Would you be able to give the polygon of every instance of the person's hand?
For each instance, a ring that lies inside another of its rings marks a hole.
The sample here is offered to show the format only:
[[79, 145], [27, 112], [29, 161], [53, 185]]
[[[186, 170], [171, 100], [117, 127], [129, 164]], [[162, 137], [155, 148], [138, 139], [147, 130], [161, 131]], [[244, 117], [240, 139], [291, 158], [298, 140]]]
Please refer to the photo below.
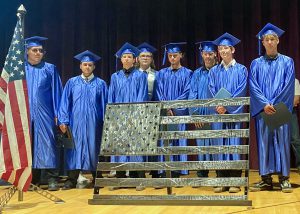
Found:
[[294, 107], [297, 107], [299, 103], [300, 99], [300, 96], [299, 95], [295, 95], [294, 98]]
[[216, 109], [217, 113], [220, 114], [225, 114], [227, 110], [226, 109], [224, 106], [217, 106]]
[[167, 112], [167, 116], [174, 116], [174, 114], [172, 110], [170, 109], [168, 109]]
[[197, 122], [194, 124], [197, 129], [201, 129], [204, 125], [205, 124], [201, 122]]
[[274, 114], [276, 111], [274, 107], [272, 106], [274, 105], [267, 104], [264, 108], [264, 112], [269, 115]]
[[64, 133], [66, 133], [67, 129], [67, 126], [64, 124], [62, 124], [59, 126], [61, 131]]

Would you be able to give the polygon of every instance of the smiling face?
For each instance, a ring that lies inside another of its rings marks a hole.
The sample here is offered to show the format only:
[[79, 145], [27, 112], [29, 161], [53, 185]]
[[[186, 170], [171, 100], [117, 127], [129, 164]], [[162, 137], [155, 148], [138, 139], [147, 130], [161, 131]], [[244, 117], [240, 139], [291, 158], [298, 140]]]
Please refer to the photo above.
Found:
[[235, 52], [235, 48], [231, 46], [220, 45], [222, 46], [218, 46], [218, 51], [220, 55], [220, 56], [225, 63], [229, 63], [233, 58], [233, 53]]
[[209, 69], [215, 65], [216, 61], [216, 52], [211, 51], [211, 52], [202, 51], [201, 55], [205, 66], [208, 70]]
[[95, 68], [95, 66], [93, 62], [81, 62], [80, 67], [81, 70], [83, 75], [86, 77], [89, 77], [93, 72]]
[[34, 47], [29, 47], [27, 50], [27, 59], [30, 64], [35, 65], [39, 64], [41, 61], [43, 57], [45, 52], [44, 51], [43, 47], [41, 46], [32, 46]]

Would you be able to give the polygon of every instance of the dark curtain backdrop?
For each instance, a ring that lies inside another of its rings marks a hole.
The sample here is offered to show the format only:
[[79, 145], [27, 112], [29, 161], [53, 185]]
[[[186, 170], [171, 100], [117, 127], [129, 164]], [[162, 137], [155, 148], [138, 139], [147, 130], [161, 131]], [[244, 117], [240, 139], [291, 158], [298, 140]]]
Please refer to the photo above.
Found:
[[[249, 68], [251, 61], [257, 57], [257, 40], [255, 36], [266, 23], [271, 22], [287, 32], [280, 38], [279, 51], [295, 59], [296, 75], [299, 79], [299, 39], [299, 4], [297, 0], [22, 0], [0, 0], [0, 68], [3, 66], [17, 19], [15, 13], [21, 2], [27, 10], [25, 25], [25, 37], [36, 35], [45, 36], [49, 38], [45, 46], [47, 51], [46, 60], [58, 66], [64, 84], [70, 77], [80, 74], [79, 63], [72, 57], [80, 52], [88, 49], [100, 55], [102, 59], [97, 65], [95, 73], [109, 83], [110, 77], [115, 70], [115, 53], [125, 41], [137, 45], [146, 41], [158, 48], [159, 52], [154, 55], [157, 68], [161, 68], [163, 50], [161, 46], [169, 42], [182, 41], [188, 42], [185, 58], [183, 64], [193, 70], [199, 66], [197, 48], [193, 43], [203, 40], [213, 40], [227, 31], [240, 39], [241, 43], [237, 45], [235, 57], [237, 61]], [[252, 122], [251, 145], [251, 168], [257, 168], [257, 155], [254, 128]]]

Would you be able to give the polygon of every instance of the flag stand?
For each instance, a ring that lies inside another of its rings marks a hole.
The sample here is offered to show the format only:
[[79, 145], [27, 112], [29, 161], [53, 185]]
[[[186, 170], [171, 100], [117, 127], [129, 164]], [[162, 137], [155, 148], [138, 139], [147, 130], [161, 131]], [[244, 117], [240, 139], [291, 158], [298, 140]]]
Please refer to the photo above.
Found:
[[23, 201], [23, 192], [19, 190], [18, 191], [18, 201]]
[[[17, 15], [21, 24], [21, 29], [18, 31], [15, 29], [13, 42], [11, 45], [10, 50], [12, 46], [13, 43], [13, 45], [21, 44], [20, 43], [20, 41], [23, 41], [24, 35], [24, 17], [26, 13], [26, 10], [22, 4], [21, 4], [17, 11]], [[0, 196], [0, 213], [2, 213], [4, 206], [8, 203], [15, 193], [16, 192], [18, 191], [18, 201], [23, 201], [23, 192], [16, 187], [17, 186], [11, 185], [8, 190], [4, 195]], [[56, 203], [64, 203], [66, 202], [52, 194], [51, 194], [47, 191], [42, 189], [35, 185], [31, 184], [30, 184], [33, 191]], [[14, 73], [9, 74], [5, 73], [3, 77], [8, 79], [15, 76]], [[16, 38], [16, 32], [21, 33], [19, 40]], [[19, 53], [16, 54], [21, 54], [21, 50], [16, 50], [14, 49], [15, 45], [12, 49]], [[22, 65], [23, 63], [21, 58], [18, 65]], [[14, 70], [18, 71], [18, 66], [15, 65]], [[12, 60], [17, 60], [15, 55], [11, 58], [15, 58]], [[10, 65], [12, 68], [13, 64], [11, 61]], [[24, 75], [24, 73], [20, 72], [20, 75]], [[2, 171], [0, 175], [4, 175]], [[5, 65], [7, 65], [7, 61], [6, 60]], [[7, 58], [10, 55], [8, 54]], [[2, 75], [1, 73], [1, 77], [2, 79]], [[31, 166], [31, 162], [30, 160], [30, 164]], [[23, 187], [20, 188], [23, 189]], [[16, 169], [19, 170], [21, 169]]]
[[5, 194], [0, 197], [0, 212], [1, 214], [4, 207], [9, 201], [15, 193], [17, 190], [18, 189], [14, 186], [10, 186], [8, 190]]
[[[16, 192], [18, 191], [18, 201], [23, 201], [23, 192], [17, 189], [17, 187], [13, 186], [10, 186], [7, 192], [1, 196], [0, 197], [0, 213], [1, 213], [5, 205], [8, 203], [15, 193]], [[31, 186], [30, 186], [33, 190], [35, 192], [52, 201], [56, 203], [56, 204], [60, 204], [65, 203], [65, 201], [52, 194], [47, 191], [42, 189], [39, 187], [35, 185], [31, 184]]]
[[[48, 191], [44, 190], [37, 186], [33, 184], [30, 185], [30, 186], [33, 190], [35, 192], [52, 201], [56, 203], [57, 204], [65, 203], [65, 201], [59, 198], [52, 194]], [[19, 195], [19, 199], [22, 199], [21, 201], [24, 199], [22, 198], [24, 197]], [[20, 192], [23, 194], [23, 192], [19, 191]]]

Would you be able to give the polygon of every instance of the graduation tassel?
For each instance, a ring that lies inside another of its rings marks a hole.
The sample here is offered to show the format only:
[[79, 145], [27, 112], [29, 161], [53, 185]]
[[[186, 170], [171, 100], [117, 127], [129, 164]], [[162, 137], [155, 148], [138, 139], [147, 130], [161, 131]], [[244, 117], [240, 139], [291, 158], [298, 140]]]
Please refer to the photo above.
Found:
[[163, 65], [165, 65], [166, 57], [167, 50], [165, 46], [163, 61], [162, 64]]
[[117, 63], [118, 57], [116, 55], [115, 64], [115, 68], [117, 72]]
[[204, 65], [203, 60], [201, 53], [201, 50], [199, 53], [199, 60], [200, 66], [203, 65]]
[[202, 47], [200, 42], [199, 53], [199, 59], [200, 67], [202, 65], [203, 61], [201, 53], [202, 51]]
[[258, 37], [258, 53], [260, 57], [261, 55], [261, 44], [260, 37]]

